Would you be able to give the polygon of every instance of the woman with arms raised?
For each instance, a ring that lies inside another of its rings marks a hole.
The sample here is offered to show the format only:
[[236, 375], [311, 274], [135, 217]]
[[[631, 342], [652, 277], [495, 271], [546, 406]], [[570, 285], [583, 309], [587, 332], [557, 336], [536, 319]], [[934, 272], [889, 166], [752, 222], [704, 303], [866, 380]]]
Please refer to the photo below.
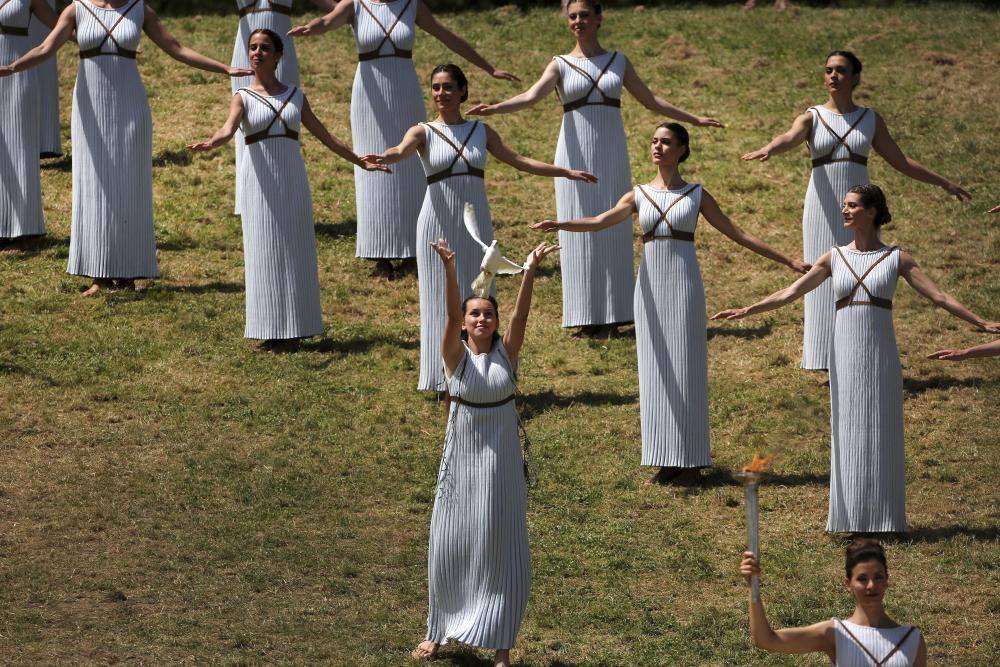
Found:
[[[601, 182], [596, 189], [560, 179], [555, 180], [557, 220], [570, 220], [596, 215], [613, 207], [632, 185], [628, 148], [620, 111], [623, 87], [649, 111], [698, 126], [721, 127], [719, 121], [685, 112], [654, 94], [637, 74], [631, 61], [621, 52], [605, 50], [597, 38], [603, 17], [601, 5], [591, 0], [563, 2], [568, 27], [577, 42], [568, 55], [554, 57], [537, 82], [528, 91], [498, 104], [473, 106], [468, 114], [488, 115], [518, 111], [530, 107], [555, 90], [562, 102], [564, 113], [554, 161], [557, 165], [594, 173]], [[579, 327], [581, 336], [608, 335], [618, 323], [632, 322], [633, 246], [629, 226], [615, 226], [600, 233], [583, 235], [560, 234], [563, 302], [562, 327]]]
[[882, 242], [878, 229], [892, 219], [883, 192], [875, 184], [851, 187], [844, 198], [842, 217], [844, 226], [853, 234], [854, 240], [845, 246], [836, 246], [822, 255], [808, 273], [791, 285], [748, 307], [721, 311], [711, 319], [737, 319], [785, 306], [813, 290], [830, 278], [835, 315], [830, 355], [831, 439], [832, 454], [827, 532], [904, 533], [908, 530], [905, 513], [905, 472], [902, 374], [892, 320], [893, 297], [898, 276], [902, 276], [917, 292], [955, 316], [989, 332], [1000, 332], [1000, 322], [988, 322], [939, 289], [923, 272], [910, 254]]
[[60, 16], [55, 27], [43, 43], [9, 65], [0, 66], [0, 77], [28, 69], [51, 57], [74, 33], [80, 49], [80, 61], [73, 100], [72, 137], [73, 204], [68, 273], [92, 278], [92, 285], [81, 294], [88, 297], [108, 287], [134, 289], [135, 279], [159, 277], [153, 221], [152, 182], [152, 121], [148, 101], [135, 59], [142, 32], [175, 60], [193, 67], [232, 76], [250, 72], [231, 68], [181, 45], [164, 27], [155, 12], [141, 0], [75, 0]]
[[[905, 155], [895, 142], [881, 116], [872, 109], [856, 105], [853, 96], [861, 78], [862, 62], [850, 51], [834, 51], [827, 57], [824, 68], [824, 80], [829, 96], [824, 104], [812, 107], [796, 118], [788, 131], [777, 136], [761, 149], [745, 154], [742, 160], [763, 162], [807, 141], [812, 159], [812, 168], [803, 211], [803, 252], [805, 261], [813, 263], [834, 245], [841, 246], [851, 242], [851, 232], [841, 224], [840, 208], [848, 188], [869, 183], [867, 164], [869, 152], [873, 149], [898, 171], [917, 180], [939, 186], [960, 200], [971, 198], [969, 192]], [[829, 368], [828, 358], [834, 313], [829, 284], [825, 283], [805, 297], [802, 368], [818, 370]]]
[[631, 225], [620, 225], [637, 212], [644, 244], [638, 279], [633, 294], [636, 328], [642, 444], [641, 465], [660, 468], [647, 483], [692, 482], [699, 476], [698, 468], [710, 465], [705, 295], [693, 240], [699, 215], [732, 240], [758, 254], [803, 273], [809, 267], [786, 256], [742, 230], [723, 213], [713, 196], [698, 185], [685, 182], [678, 167], [690, 154], [688, 131], [678, 123], [666, 123], [655, 128], [649, 155], [658, 172], [651, 182], [633, 187], [613, 208], [594, 217], [563, 221], [546, 220], [531, 226], [537, 230], [567, 232], [559, 236], [573, 236], [572, 231], [597, 233], [616, 225], [627, 230]]
[[461, 285], [469, 285], [478, 272], [483, 251], [463, 226], [463, 209], [466, 202], [473, 206], [478, 227], [478, 238], [489, 245], [494, 238], [484, 181], [487, 153], [516, 169], [536, 175], [565, 178], [594, 183], [597, 179], [588, 173], [555, 166], [522, 156], [505, 145], [499, 135], [484, 123], [463, 119], [461, 106], [468, 96], [468, 83], [463, 71], [452, 63], [435, 67], [431, 75], [431, 96], [439, 114], [433, 122], [418, 124], [408, 130], [401, 143], [381, 154], [361, 156], [367, 161], [384, 164], [395, 164], [419, 152], [426, 176], [427, 187], [417, 223], [419, 281], [421, 320], [421, 363], [418, 390], [443, 390], [444, 378], [437, 349], [445, 319], [439, 296], [444, 288], [442, 267], [429, 248], [432, 241], [443, 237], [458, 254], [457, 274]]

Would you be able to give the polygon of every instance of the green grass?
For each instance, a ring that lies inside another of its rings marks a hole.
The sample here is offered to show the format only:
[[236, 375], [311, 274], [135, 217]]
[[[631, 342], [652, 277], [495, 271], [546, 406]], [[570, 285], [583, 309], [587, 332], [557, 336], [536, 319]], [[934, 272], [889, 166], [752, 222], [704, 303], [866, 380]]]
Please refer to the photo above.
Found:
[[[77, 299], [85, 281], [65, 275], [71, 182], [68, 159], [45, 167], [43, 177], [49, 236], [37, 252], [0, 258], [0, 658], [3, 664], [405, 664], [426, 619], [426, 540], [445, 415], [416, 390], [418, 307], [415, 281], [372, 284], [366, 264], [354, 259], [354, 205], [351, 169], [306, 137], [305, 153], [313, 188], [326, 334], [292, 355], [260, 354], [244, 339], [240, 224], [232, 215], [232, 151], [189, 157], [182, 146], [210, 135], [226, 116], [229, 82], [175, 64], [146, 41], [140, 59], [154, 113], [155, 194], [162, 280], [142, 283], [139, 293]], [[744, 585], [734, 572], [744, 543], [742, 492], [729, 476], [759, 448], [778, 453], [774, 479], [762, 491], [763, 590], [774, 624], [802, 624], [851, 611], [841, 585], [842, 542], [824, 534], [829, 460], [828, 396], [819, 376], [798, 370], [801, 305], [735, 324], [710, 324], [710, 390], [715, 468], [702, 488], [691, 491], [641, 487], [635, 341], [580, 342], [561, 331], [558, 273], [549, 269], [539, 280], [521, 374], [539, 479], [528, 500], [534, 587], [514, 658], [521, 665], [822, 665], [824, 659], [770, 657], [748, 646]], [[794, 114], [823, 99], [820, 66], [829, 49], [854, 48], [866, 63], [860, 100], [881, 112], [904, 150], [974, 192], [974, 202], [963, 205], [872, 160], [872, 178], [888, 191], [896, 220], [884, 237], [909, 249], [937, 282], [975, 310], [999, 317], [1000, 225], [982, 211], [999, 202], [996, 113], [997, 14], [963, 5], [741, 12], [736, 2], [720, 7], [609, 10], [602, 42], [627, 52], [648, 84], [678, 106], [724, 119], [726, 130], [695, 130], [686, 175], [705, 184], [737, 222], [782, 249], [801, 251], [800, 216], [809, 163], [801, 152], [750, 166], [737, 158], [787, 126]], [[931, 350], [986, 340], [900, 286], [895, 318], [906, 379], [908, 509], [914, 535], [891, 546], [891, 614], [922, 626], [934, 664], [1000, 664], [1000, 558], [996, 447], [1000, 367], [995, 359], [949, 365], [924, 359]], [[442, 16], [493, 61], [529, 80], [571, 42], [554, 10], [502, 8]], [[710, 311], [747, 303], [793, 279], [791, 273], [741, 250], [706, 226], [697, 239]], [[305, 87], [317, 112], [336, 135], [349, 138], [349, 93], [355, 58], [349, 31], [299, 42]], [[554, 214], [552, 183], [493, 163], [488, 180], [495, 224], [511, 255], [525, 253], [538, 239], [525, 224]], [[527, 112], [489, 120], [512, 146], [536, 158], [552, 157], [561, 113], [553, 99]], [[224, 60], [232, 50], [232, 16], [188, 16], [167, 19], [184, 43]], [[656, 118], [628, 98], [623, 106], [636, 181], [651, 178], [645, 147]], [[522, 89], [471, 71], [471, 101], [501, 99]], [[452, 57], [424, 33], [417, 46], [419, 74]], [[68, 48], [61, 57], [65, 132], [76, 59]], [[464, 648], [445, 648], [443, 665], [485, 665]], [[516, 280], [501, 281], [500, 303], [512, 304]]]

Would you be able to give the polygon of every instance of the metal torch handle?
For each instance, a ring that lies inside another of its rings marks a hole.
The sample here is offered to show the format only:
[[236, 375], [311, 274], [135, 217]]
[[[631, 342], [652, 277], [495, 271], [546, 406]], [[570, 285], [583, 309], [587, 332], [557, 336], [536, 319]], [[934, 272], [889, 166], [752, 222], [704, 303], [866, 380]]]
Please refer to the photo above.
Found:
[[[754, 554], [755, 558], [759, 559], [760, 554], [759, 547], [759, 519], [758, 488], [756, 484], [747, 484], [746, 489], [746, 519], [748, 542], [748, 550]], [[752, 575], [751, 580], [751, 600], [758, 603], [760, 599], [760, 583], [758, 575]]]

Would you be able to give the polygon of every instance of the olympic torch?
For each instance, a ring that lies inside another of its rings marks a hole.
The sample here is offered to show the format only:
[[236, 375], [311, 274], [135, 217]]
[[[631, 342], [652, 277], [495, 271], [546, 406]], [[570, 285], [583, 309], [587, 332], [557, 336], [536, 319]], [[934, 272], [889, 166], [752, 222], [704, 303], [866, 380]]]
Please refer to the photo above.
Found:
[[[758, 490], [764, 469], [770, 464], [770, 459], [755, 454], [751, 463], [744, 467], [740, 476], [743, 481], [745, 489], [745, 507], [748, 549], [759, 560], [760, 555], [759, 542], [759, 497]], [[755, 603], [760, 600], [759, 588], [760, 584], [758, 575], [753, 575], [751, 579], [751, 598]]]

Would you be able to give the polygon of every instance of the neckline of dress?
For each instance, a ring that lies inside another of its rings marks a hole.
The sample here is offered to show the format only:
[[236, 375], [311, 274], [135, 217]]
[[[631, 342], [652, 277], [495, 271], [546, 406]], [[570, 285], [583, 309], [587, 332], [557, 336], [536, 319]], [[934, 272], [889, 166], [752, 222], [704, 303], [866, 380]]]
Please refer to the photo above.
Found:
[[279, 99], [285, 95], [298, 88], [285, 84], [286, 90], [278, 95], [262, 94], [251, 88], [247, 87], [246, 89], [256, 95], [267, 98], [272, 99]]
[[843, 623], [858, 628], [865, 628], [880, 631], [889, 631], [909, 628], [910, 626], [899, 624], [895, 626], [882, 628], [876, 626], [862, 625], [854, 623], [846, 619], [839, 619]]
[[469, 124], [471, 122], [475, 122], [468, 119], [464, 119], [461, 123], [453, 124], [435, 121], [426, 121], [430, 124], [446, 127], [458, 127]]
[[674, 193], [681, 192], [693, 185], [697, 184], [687, 183], [685, 185], [675, 189], [671, 188], [658, 188], [653, 186], [649, 184], [643, 184], [643, 187], [652, 190], [656, 192], [667, 192]]
[[[854, 249], [844, 246], [844, 249], [851, 253], [860, 254], [871, 254], [886, 251], [890, 251], [896, 247], [891, 245], [886, 244], [879, 248], [873, 250], [865, 251]], [[859, 626], [862, 627], [869, 627], [867, 626]]]
[[128, 7], [130, 3], [128, 2], [123, 3], [120, 7], [102, 7], [94, 3], [90, 0], [86, 0], [86, 3], [95, 9], [106, 11], [118, 11], [124, 9]]
[[863, 110], [868, 109], [858, 104], [853, 111], [842, 113], [828, 109], [823, 105], [817, 105], [816, 108], [821, 109], [831, 114], [843, 117], [849, 116]]
[[578, 60], [586, 60], [590, 61], [601, 57], [607, 55], [617, 53], [613, 50], [608, 50], [603, 53], [591, 57], [583, 56], [575, 56], [571, 54], [565, 54], [564, 58], [565, 57], [572, 58]]

